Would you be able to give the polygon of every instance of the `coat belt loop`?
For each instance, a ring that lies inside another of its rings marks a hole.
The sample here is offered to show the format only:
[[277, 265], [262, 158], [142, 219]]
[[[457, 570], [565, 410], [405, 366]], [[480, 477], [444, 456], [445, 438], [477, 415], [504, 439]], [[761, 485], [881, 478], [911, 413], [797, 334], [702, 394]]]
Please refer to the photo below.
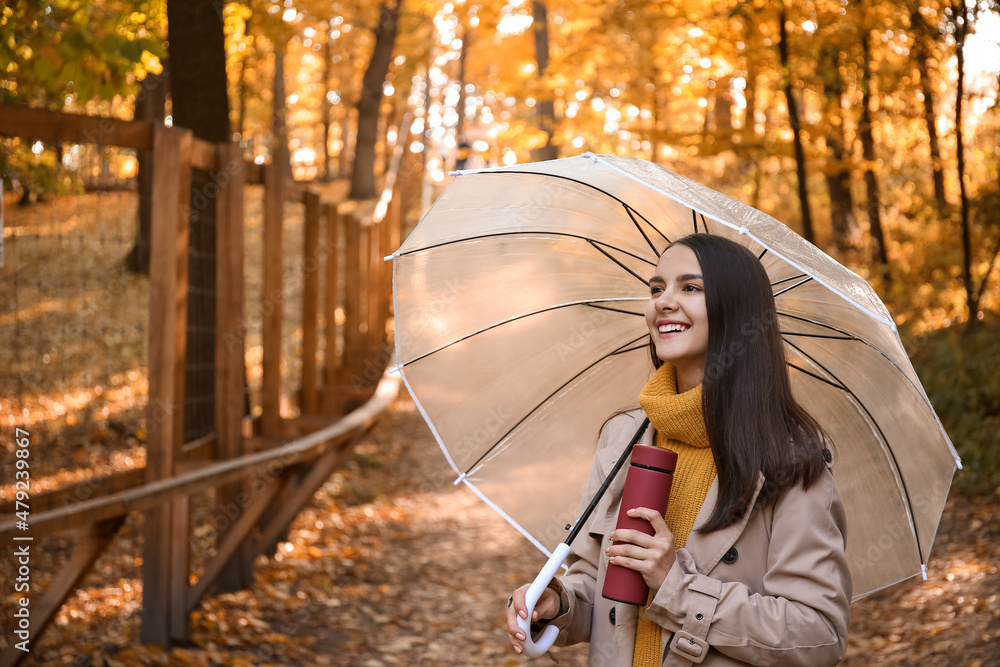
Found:
[[690, 587], [691, 598], [688, 611], [681, 629], [673, 635], [669, 644], [670, 655], [664, 663], [664, 667], [689, 667], [702, 662], [709, 651], [709, 646], [706, 640], [708, 632], [714, 617], [721, 593], [721, 584], [716, 591], [714, 586], [707, 590], [703, 590], [698, 587]]

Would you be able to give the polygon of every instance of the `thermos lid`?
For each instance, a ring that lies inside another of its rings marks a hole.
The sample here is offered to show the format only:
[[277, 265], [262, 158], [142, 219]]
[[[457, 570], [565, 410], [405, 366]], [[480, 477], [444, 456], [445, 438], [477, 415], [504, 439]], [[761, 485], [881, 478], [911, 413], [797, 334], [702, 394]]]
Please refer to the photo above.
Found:
[[677, 453], [667, 449], [638, 444], [634, 446], [631, 456], [631, 464], [645, 467], [672, 473], [675, 467], [677, 459]]

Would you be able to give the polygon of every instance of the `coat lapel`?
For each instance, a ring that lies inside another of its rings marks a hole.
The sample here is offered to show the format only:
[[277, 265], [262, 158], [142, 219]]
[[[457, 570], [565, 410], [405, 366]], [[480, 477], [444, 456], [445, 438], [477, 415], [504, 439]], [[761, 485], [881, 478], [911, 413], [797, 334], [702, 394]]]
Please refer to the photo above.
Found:
[[694, 526], [685, 545], [701, 574], [708, 574], [741, 535], [749, 519], [764, 482], [764, 474], [759, 474], [758, 481], [752, 499], [740, 520], [725, 528], [708, 533], [699, 532], [699, 528], [707, 523], [718, 502], [718, 476], [714, 479], [703, 504], [696, 518]]

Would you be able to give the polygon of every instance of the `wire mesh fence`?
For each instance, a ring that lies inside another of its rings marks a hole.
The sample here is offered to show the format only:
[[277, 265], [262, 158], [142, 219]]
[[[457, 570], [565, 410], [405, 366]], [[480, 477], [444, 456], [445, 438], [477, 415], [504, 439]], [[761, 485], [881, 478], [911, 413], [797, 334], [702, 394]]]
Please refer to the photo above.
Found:
[[[36, 203], [20, 204], [17, 192], [4, 194], [4, 261], [0, 271], [0, 418], [5, 426], [2, 438], [21, 428], [30, 432], [45, 455], [33, 463], [33, 478], [40, 491], [59, 483], [46, 478], [62, 471], [63, 477], [131, 467], [142, 463], [143, 417], [147, 392], [146, 364], [148, 333], [148, 277], [128, 272], [123, 261], [135, 244], [137, 195], [126, 187], [79, 194], [66, 194]], [[6, 441], [0, 454], [5, 468], [13, 454], [12, 443]]]

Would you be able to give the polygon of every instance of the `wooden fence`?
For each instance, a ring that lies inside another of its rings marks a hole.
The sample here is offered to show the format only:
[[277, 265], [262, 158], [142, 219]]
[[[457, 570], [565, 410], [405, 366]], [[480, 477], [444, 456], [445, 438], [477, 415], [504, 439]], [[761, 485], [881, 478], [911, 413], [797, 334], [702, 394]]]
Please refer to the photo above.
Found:
[[[185, 129], [0, 105], [0, 135], [45, 142], [94, 143], [154, 152], [151, 255], [147, 422], [154, 424], [146, 441], [146, 468], [86, 481], [86, 494], [74, 494], [72, 488], [31, 496], [30, 537], [69, 531], [79, 537], [73, 556], [42, 595], [31, 597], [33, 643], [107, 546], [130, 512], [144, 511], [142, 642], [163, 645], [189, 637], [189, 613], [213, 585], [228, 591], [247, 586], [251, 579], [255, 555], [272, 551], [302, 507], [343, 460], [350, 444], [368, 429], [396, 395], [397, 381], [383, 373], [393, 349], [385, 336], [391, 308], [391, 268], [381, 259], [399, 246], [402, 214], [400, 203], [407, 174], [400, 174], [408, 132], [402, 128], [381, 199], [370, 202], [325, 203], [316, 189], [285, 181], [279, 163], [287, 154], [264, 166], [244, 162], [237, 145], [202, 142]], [[186, 344], [189, 210], [192, 168], [211, 172], [216, 191], [215, 429], [211, 435], [183, 443], [184, 367]], [[283, 258], [284, 206], [290, 200], [304, 206], [304, 256], [296, 268], [302, 272], [302, 356], [296, 415], [282, 415]], [[258, 304], [244, 301], [244, 185], [263, 183], [263, 286]], [[194, 584], [190, 583], [191, 495], [214, 487], [216, 508], [227, 515], [229, 527], [218, 535], [214, 556], [206, 561]], [[244, 403], [245, 306], [261, 308], [263, 352], [259, 418], [246, 417]], [[6, 542], [18, 533], [11, 503], [0, 505], [0, 535]], [[25, 654], [11, 644], [0, 657], [0, 665], [15, 665]], [[66, 505], [66, 497], [88, 498]]]

